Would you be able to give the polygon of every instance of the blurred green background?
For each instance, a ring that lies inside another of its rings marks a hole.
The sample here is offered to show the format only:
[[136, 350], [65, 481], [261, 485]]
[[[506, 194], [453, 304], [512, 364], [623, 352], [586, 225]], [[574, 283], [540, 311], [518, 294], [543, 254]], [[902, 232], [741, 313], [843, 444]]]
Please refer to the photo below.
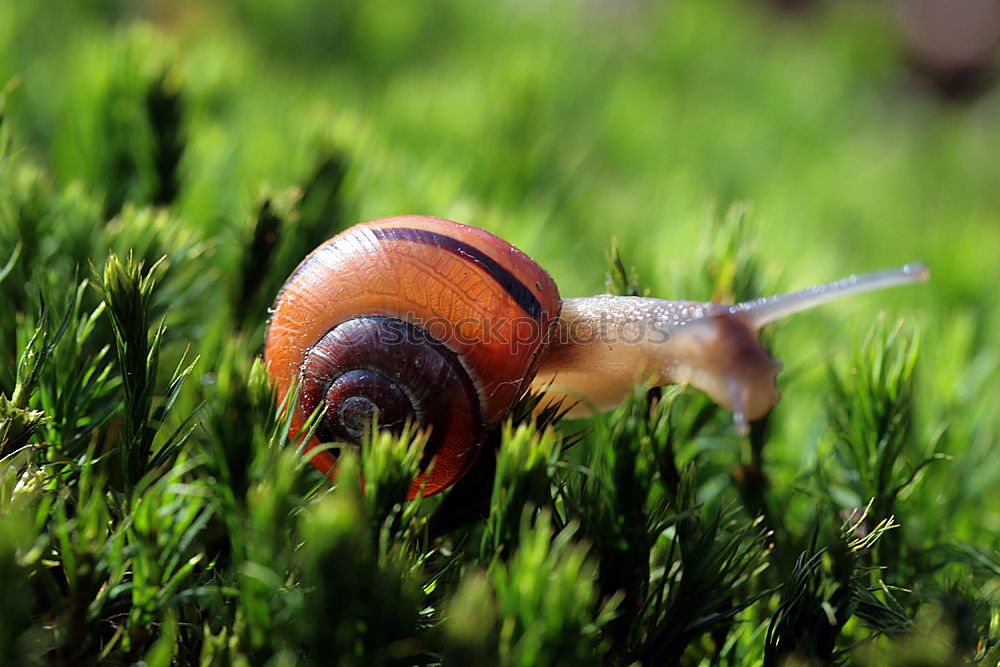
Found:
[[[550, 271], [566, 297], [605, 290], [605, 255], [612, 238], [651, 296], [699, 299], [732, 296], [706, 257], [734, 255], [733, 242], [756, 263], [756, 286], [769, 293], [922, 259], [932, 269], [931, 283], [830, 305], [778, 325], [768, 343], [786, 367], [767, 451], [769, 473], [791, 523], [809, 516], [815, 498], [799, 490], [803, 472], [833, 457], [823, 409], [829, 389], [828, 364], [843, 364], [876, 319], [905, 320], [923, 339], [917, 374], [917, 450], [947, 454], [955, 460], [922, 470], [920, 493], [904, 511], [908, 539], [915, 545], [965, 540], [993, 557], [1000, 542], [1000, 453], [996, 452], [1000, 264], [1000, 98], [989, 86], [959, 95], [927, 80], [903, 31], [899, 4], [860, 2], [767, 3], [748, 0], [615, 0], [470, 2], [322, 1], [0, 0], [0, 86], [15, 178], [4, 183], [12, 202], [51, 202], [35, 211], [23, 206], [0, 231], [0, 263], [17, 247], [50, 273], [16, 270], [3, 286], [4, 307], [19, 313], [36, 290], [83, 275], [113, 248], [151, 260], [168, 255], [158, 307], [167, 320], [166, 367], [190, 344], [204, 358], [196, 374], [207, 387], [228, 339], [219, 332], [231, 325], [246, 335], [246, 352], [260, 352], [268, 300], [304, 253], [352, 222], [405, 213], [435, 215], [485, 227], [519, 246]], [[246, 282], [255, 269], [249, 241], [269, 210], [298, 212], [258, 286]], [[729, 441], [701, 442], [698, 455], [718, 463], [703, 468], [702, 498], [721, 494], [737, 455]], [[3, 386], [13, 386], [14, 334], [3, 340]], [[843, 478], [838, 498], [845, 507], [866, 503]], [[995, 48], [983, 58], [984, 82], [996, 62]]]
[[[24, 151], [51, 168], [60, 187], [77, 181], [102, 194], [115, 157], [111, 130], [137, 122], [123, 88], [127, 68], [165, 71], [165, 86], [182, 94], [184, 116], [178, 214], [210, 229], [233, 225], [265, 183], [275, 188], [304, 184], [321, 158], [334, 155], [347, 168], [351, 220], [411, 212], [457, 218], [487, 227], [514, 241], [547, 266], [568, 295], [600, 291], [599, 262], [610, 235], [617, 235], [629, 260], [652, 285], [667, 285], [689, 269], [683, 260], [711, 216], [737, 200], [750, 204], [769, 272], [794, 285], [921, 257], [936, 270], [934, 285], [908, 302], [984, 306], [985, 287], [997, 273], [997, 103], [994, 95], [968, 105], [944, 104], [910, 75], [891, 8], [880, 3], [823, 3], [810, 12], [788, 16], [761, 2], [563, 2], [439, 3], [264, 1], [243, 0], [226, 3], [140, 2], [3, 3], [0, 79], [20, 78], [7, 103]], [[100, 109], [101, 96], [122, 97], [118, 108]], [[143, 189], [141, 168], [133, 187]]]

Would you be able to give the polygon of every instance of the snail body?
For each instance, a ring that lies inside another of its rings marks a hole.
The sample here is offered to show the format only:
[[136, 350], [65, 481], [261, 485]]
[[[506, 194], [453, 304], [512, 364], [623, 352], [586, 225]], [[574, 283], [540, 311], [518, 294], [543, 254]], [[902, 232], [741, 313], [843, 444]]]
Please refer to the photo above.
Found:
[[[777, 318], [841, 296], [926, 279], [927, 271], [920, 263], [732, 306], [698, 302], [609, 296], [563, 299], [549, 274], [519, 249], [487, 231], [452, 221], [421, 216], [398, 216], [355, 225], [314, 250], [289, 277], [275, 301], [266, 337], [265, 361], [282, 400], [297, 379], [301, 390], [290, 422], [293, 433], [301, 430], [312, 413], [322, 407], [323, 413], [307, 450], [327, 442], [358, 444], [373, 420], [382, 428], [397, 428], [409, 420], [430, 430], [422, 473], [412, 484], [410, 495], [439, 493], [463, 476], [474, 461], [487, 430], [500, 422], [516, 399], [530, 386], [569, 399], [571, 417], [615, 407], [636, 382], [651, 381], [657, 385], [689, 383], [733, 411], [738, 429], [745, 430], [747, 421], [763, 417], [779, 399], [774, 382], [781, 365], [770, 357], [757, 340], [756, 330]], [[336, 449], [317, 452], [311, 462], [325, 474], [336, 462]]]

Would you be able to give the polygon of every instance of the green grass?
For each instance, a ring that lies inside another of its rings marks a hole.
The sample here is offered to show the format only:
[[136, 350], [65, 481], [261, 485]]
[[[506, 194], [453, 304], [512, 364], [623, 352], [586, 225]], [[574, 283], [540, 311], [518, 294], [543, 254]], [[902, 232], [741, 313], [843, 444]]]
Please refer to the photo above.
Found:
[[[0, 3], [0, 664], [285, 664], [616, 665], [996, 664], [1000, 656], [1000, 456], [994, 398], [998, 393], [1000, 201], [996, 93], [964, 106], [937, 100], [906, 71], [889, 17], [876, 6], [848, 1], [791, 19], [739, 0], [632, 3], [317, 2], [148, 3], [55, 1]], [[744, 439], [737, 436], [726, 413], [692, 390], [639, 391], [616, 412], [588, 423], [529, 418], [526, 405], [488, 439], [496, 460], [441, 497], [403, 502], [422, 447], [419, 436], [377, 437], [358, 455], [342, 457], [335, 487], [306, 465], [278, 410], [260, 358], [268, 306], [287, 275], [310, 249], [353, 222], [402, 213], [432, 214], [486, 227], [518, 245], [549, 270], [567, 297], [608, 291], [691, 299], [743, 299], [921, 258], [932, 268], [931, 283], [826, 306], [770, 328], [765, 342], [786, 367], [778, 380], [783, 402]]]

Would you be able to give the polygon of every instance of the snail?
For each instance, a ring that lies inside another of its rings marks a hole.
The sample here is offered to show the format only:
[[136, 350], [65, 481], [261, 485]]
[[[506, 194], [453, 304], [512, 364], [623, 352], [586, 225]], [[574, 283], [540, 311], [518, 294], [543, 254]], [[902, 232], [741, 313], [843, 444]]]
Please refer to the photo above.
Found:
[[[396, 429], [409, 421], [430, 430], [421, 474], [413, 482], [409, 496], [436, 494], [454, 484], [473, 465], [487, 430], [500, 422], [516, 399], [530, 387], [569, 400], [571, 418], [614, 407], [638, 382], [649, 381], [654, 385], [690, 384], [733, 412], [737, 429], [745, 434], [748, 422], [766, 415], [779, 399], [775, 383], [780, 364], [769, 356], [756, 338], [759, 328], [789, 314], [847, 295], [928, 279], [928, 269], [918, 263], [734, 305], [606, 295], [563, 299], [549, 274], [522, 251], [485, 230], [444, 219], [419, 216], [399, 216], [357, 224], [319, 246], [299, 264], [276, 296], [266, 334], [265, 361], [282, 400], [297, 380], [300, 392], [291, 419], [292, 434], [299, 433], [314, 410], [324, 410], [306, 451], [325, 443], [359, 444], [374, 419], [380, 428]], [[316, 450], [310, 462], [324, 474], [334, 466], [338, 449]]]

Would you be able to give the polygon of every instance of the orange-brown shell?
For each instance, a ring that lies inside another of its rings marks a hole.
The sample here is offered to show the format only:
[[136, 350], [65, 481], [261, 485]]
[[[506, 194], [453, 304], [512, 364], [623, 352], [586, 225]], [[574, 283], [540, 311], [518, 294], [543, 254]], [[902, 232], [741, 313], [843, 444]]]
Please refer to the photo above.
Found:
[[[354, 318], [370, 316], [394, 317], [422, 328], [457, 355], [476, 388], [484, 427], [496, 424], [532, 380], [560, 308], [558, 289], [550, 276], [527, 255], [500, 238], [481, 229], [446, 220], [420, 216], [400, 216], [358, 224], [331, 239], [307, 256], [286, 282], [276, 300], [267, 333], [265, 359], [283, 400], [311, 347], [337, 325]], [[434, 464], [435, 489], [428, 483], [428, 495], [451, 485], [470, 466], [472, 457], [458, 465], [444, 460]], [[313, 464], [325, 473], [336, 460], [328, 451], [313, 457]], [[293, 431], [298, 432], [308, 415], [296, 413], [292, 420]], [[318, 445], [315, 438], [306, 447]]]

